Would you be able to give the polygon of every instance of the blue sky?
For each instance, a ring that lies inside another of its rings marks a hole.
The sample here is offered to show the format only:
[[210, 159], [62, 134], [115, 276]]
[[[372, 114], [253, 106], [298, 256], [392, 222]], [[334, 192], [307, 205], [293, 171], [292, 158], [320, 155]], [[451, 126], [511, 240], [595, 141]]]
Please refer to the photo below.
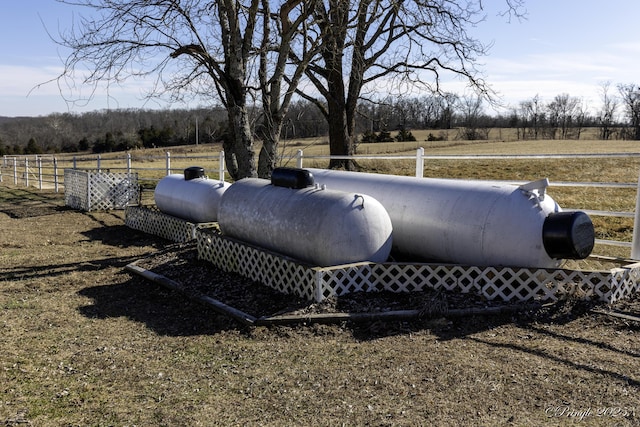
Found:
[[[637, 20], [640, 15], [640, 0], [613, 0], [606, 2], [591, 0], [526, 0], [527, 20], [508, 22], [495, 14], [504, 6], [503, 0], [483, 0], [488, 19], [472, 30], [482, 42], [494, 44], [488, 56], [480, 58], [480, 67], [485, 73], [487, 80], [502, 97], [505, 104], [515, 105], [538, 94], [545, 102], [562, 93], [582, 98], [591, 109], [598, 108], [600, 101], [599, 93], [603, 82], [640, 84], [640, 34], [637, 29]], [[45, 28], [55, 35], [71, 24], [73, 17], [80, 10], [49, 0], [24, 0], [20, 1], [5, 1], [0, 16], [0, 36], [2, 53], [0, 57], [0, 116], [44, 115], [54, 112], [81, 112], [111, 108], [153, 108], [167, 104], [143, 103], [142, 98], [144, 89], [140, 82], [110, 89], [109, 96], [103, 90], [96, 93], [93, 99], [84, 104], [69, 104], [65, 102], [56, 83], [44, 83], [54, 78], [61, 72], [62, 58], [67, 54], [50, 39]], [[452, 82], [446, 88], [460, 93], [464, 91], [463, 83]]]

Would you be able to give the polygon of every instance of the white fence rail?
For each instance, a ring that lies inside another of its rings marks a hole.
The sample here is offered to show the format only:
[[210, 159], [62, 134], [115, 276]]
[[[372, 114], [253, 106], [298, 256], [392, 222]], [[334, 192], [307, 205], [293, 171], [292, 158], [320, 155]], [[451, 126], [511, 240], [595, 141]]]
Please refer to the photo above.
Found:
[[[116, 172], [137, 173], [139, 182], [155, 183], [164, 175], [182, 171], [183, 168], [172, 166], [172, 160], [197, 162], [215, 165], [204, 169], [217, 171], [219, 179], [224, 179], [224, 151], [217, 155], [203, 156], [171, 155], [170, 151], [161, 156], [144, 156], [136, 159], [135, 164], [131, 154], [127, 153], [119, 157], [83, 156], [58, 158], [52, 155], [11, 156], [5, 155], [0, 163], [0, 182], [8, 182], [7, 177], [15, 185], [34, 186], [40, 189], [54, 189], [57, 193], [64, 184], [64, 169], [77, 169]], [[299, 150], [294, 157], [287, 160], [295, 160], [296, 167], [303, 168], [305, 160], [351, 159], [358, 160], [415, 160], [415, 177], [423, 177], [426, 160], [490, 160], [591, 159], [640, 158], [640, 153], [559, 154], [499, 155], [425, 155], [424, 148], [418, 148], [413, 155], [372, 155], [338, 156], [319, 155], [305, 156], [303, 150]], [[634, 218], [633, 242], [626, 242], [598, 239], [597, 243], [631, 248], [631, 258], [640, 259], [640, 178], [637, 183], [594, 182], [550, 182], [551, 187], [619, 188], [626, 189], [636, 189], [636, 207], [634, 212], [623, 212], [581, 209], [589, 215], [628, 218]], [[163, 163], [162, 167], [144, 166], [148, 163]], [[507, 181], [514, 184], [522, 184], [527, 181]]]
[[[202, 155], [198, 156], [172, 156], [170, 152], [166, 152], [164, 156], [144, 156], [139, 158], [135, 166], [132, 154], [128, 153], [121, 156], [112, 156], [104, 157], [100, 155], [92, 156], [64, 157], [60, 158], [50, 155], [4, 156], [0, 162], [0, 182], [7, 182], [7, 174], [14, 185], [34, 186], [40, 189], [54, 189], [57, 193], [64, 184], [64, 169], [76, 169], [98, 171], [107, 170], [111, 172], [134, 173], [141, 173], [140, 181], [157, 182], [160, 178], [152, 178], [148, 176], [155, 174], [161, 176], [183, 171], [183, 168], [172, 166], [172, 160], [185, 161], [196, 161], [215, 164], [219, 178], [224, 176], [224, 151], [216, 155], [206, 156]], [[148, 162], [155, 163], [163, 162], [163, 167], [157, 167], [143, 166]]]

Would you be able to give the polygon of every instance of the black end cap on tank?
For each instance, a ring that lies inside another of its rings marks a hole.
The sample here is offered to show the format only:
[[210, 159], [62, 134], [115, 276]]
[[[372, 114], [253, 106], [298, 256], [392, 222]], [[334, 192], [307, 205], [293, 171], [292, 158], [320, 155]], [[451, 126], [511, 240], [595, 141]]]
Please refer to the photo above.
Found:
[[297, 189], [307, 188], [314, 185], [314, 178], [310, 171], [299, 168], [292, 168], [280, 167], [273, 170], [271, 176], [271, 183], [275, 186]]
[[188, 181], [193, 179], [202, 178], [204, 177], [204, 168], [197, 166], [194, 166], [184, 169], [184, 177], [185, 181]]
[[579, 211], [568, 211], [549, 214], [545, 220], [543, 226], [543, 242], [545, 250], [551, 258], [562, 259], [583, 259], [589, 256], [594, 247], [595, 239], [595, 231], [591, 220], [586, 213]]

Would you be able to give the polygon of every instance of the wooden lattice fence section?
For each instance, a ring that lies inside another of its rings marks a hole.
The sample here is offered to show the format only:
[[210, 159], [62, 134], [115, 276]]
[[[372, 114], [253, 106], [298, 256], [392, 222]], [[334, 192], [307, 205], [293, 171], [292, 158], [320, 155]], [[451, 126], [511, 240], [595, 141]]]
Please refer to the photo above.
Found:
[[124, 209], [129, 205], [139, 203], [140, 191], [137, 173], [116, 173], [97, 171], [87, 171], [75, 169], [65, 169], [64, 179], [65, 191], [65, 205], [77, 209], [86, 211], [118, 209]]

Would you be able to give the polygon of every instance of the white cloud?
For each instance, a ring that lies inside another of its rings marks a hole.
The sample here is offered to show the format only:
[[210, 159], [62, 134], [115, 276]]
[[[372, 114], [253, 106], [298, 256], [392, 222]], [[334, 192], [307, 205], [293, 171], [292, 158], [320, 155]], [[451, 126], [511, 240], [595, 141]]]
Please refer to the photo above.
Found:
[[[629, 49], [640, 49], [640, 43], [625, 43], [617, 46], [590, 52], [551, 52], [547, 54], [526, 54], [511, 58], [487, 58], [485, 69], [487, 80], [494, 89], [502, 95], [506, 103], [516, 105], [521, 101], [529, 99], [538, 94], [546, 101], [553, 99], [557, 95], [564, 93], [583, 99], [590, 108], [596, 108], [600, 101], [601, 85], [608, 80], [614, 85], [619, 83], [638, 82], [636, 70], [640, 68], [640, 61], [637, 56], [628, 54]], [[622, 48], [628, 49], [626, 54], [620, 54]]]
[[63, 67], [49, 66], [38, 67], [19, 65], [0, 65], [0, 116], [39, 115], [45, 115], [52, 112], [81, 111], [89, 111], [110, 108], [152, 108], [158, 105], [145, 103], [144, 96], [151, 88], [151, 84], [147, 81], [131, 81], [124, 84], [101, 85], [96, 88], [81, 85], [78, 81], [57, 81], [57, 77], [63, 72]]
[[62, 72], [62, 68], [48, 67], [34, 67], [11, 65], [0, 65], [0, 93], [3, 96], [26, 96], [31, 92], [38, 92], [39, 94], [48, 95], [59, 92], [55, 81], [51, 82]]
[[613, 50], [621, 51], [622, 53], [635, 54], [640, 54], [640, 42], [636, 41], [627, 41], [625, 42], [620, 42], [612, 43], [609, 47]]

